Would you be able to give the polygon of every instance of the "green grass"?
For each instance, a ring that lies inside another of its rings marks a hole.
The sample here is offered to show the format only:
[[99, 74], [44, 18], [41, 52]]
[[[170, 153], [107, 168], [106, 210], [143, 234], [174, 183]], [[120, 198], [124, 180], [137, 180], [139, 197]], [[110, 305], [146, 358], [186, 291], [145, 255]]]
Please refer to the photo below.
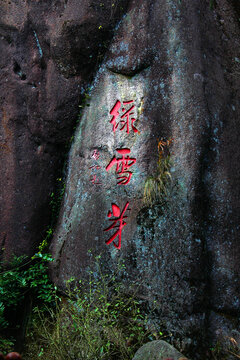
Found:
[[162, 203], [163, 199], [167, 197], [168, 193], [168, 186], [171, 180], [171, 175], [170, 171], [172, 164], [172, 160], [170, 150], [170, 146], [173, 140], [171, 139], [165, 141], [161, 139], [158, 143], [158, 156], [157, 169], [155, 174], [147, 178], [145, 183], [144, 190], [143, 200], [146, 205], [151, 206], [155, 203]]
[[[28, 330], [26, 347], [24, 355], [25, 360], [47, 359], [50, 360], [77, 360], [85, 360], [89, 359], [94, 360], [123, 360], [132, 359], [135, 353], [140, 346], [146, 342], [161, 337], [161, 332], [152, 334], [147, 327], [148, 318], [142, 310], [139, 301], [136, 299], [134, 291], [130, 294], [125, 292], [123, 287], [116, 279], [116, 275], [104, 275], [99, 271], [101, 278], [95, 279], [92, 272], [88, 272], [88, 280], [84, 281], [77, 281], [71, 278], [66, 284], [67, 288], [61, 302], [57, 302], [55, 309], [45, 307], [45, 311], [35, 308], [31, 324]], [[124, 264], [121, 269], [124, 270]]]

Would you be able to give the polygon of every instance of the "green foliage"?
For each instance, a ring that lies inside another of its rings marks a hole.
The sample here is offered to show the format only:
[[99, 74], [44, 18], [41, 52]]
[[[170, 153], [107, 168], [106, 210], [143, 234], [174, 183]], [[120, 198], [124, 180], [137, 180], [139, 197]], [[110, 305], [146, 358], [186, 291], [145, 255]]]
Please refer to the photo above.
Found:
[[0, 322], [2, 325], [2, 327], [6, 327], [8, 324], [7, 320], [4, 317], [4, 313], [6, 308], [10, 308], [14, 310], [20, 301], [23, 299], [24, 295], [25, 281], [21, 275], [21, 266], [26, 257], [21, 257], [17, 258], [15, 257], [12, 263], [12, 269], [4, 271], [0, 268], [1, 273], [0, 276], [0, 299], [1, 315]]
[[14, 340], [11, 336], [8, 339], [4, 334], [9, 332], [9, 329], [13, 326], [11, 322], [13, 316], [21, 307], [25, 298], [28, 297], [32, 299], [32, 301], [36, 303], [41, 302], [41, 304], [50, 304], [55, 301], [56, 293], [56, 289], [50, 281], [48, 276], [47, 267], [47, 263], [52, 260], [51, 256], [48, 254], [44, 254], [39, 252], [29, 261], [26, 256], [15, 257], [10, 265], [12, 267], [8, 270], [4, 270], [0, 267], [0, 330], [0, 349], [3, 351], [8, 351], [13, 350]]
[[168, 185], [171, 180], [170, 167], [171, 169], [172, 163], [170, 150], [170, 146], [173, 140], [171, 139], [165, 141], [161, 139], [158, 143], [158, 156], [157, 169], [156, 174], [147, 178], [145, 183], [144, 192], [144, 197], [143, 197], [145, 204], [150, 206], [157, 202], [161, 203], [164, 197], [168, 196]]
[[147, 327], [147, 318], [142, 311], [139, 303], [134, 294], [130, 295], [125, 293], [122, 284], [118, 282], [115, 275], [107, 275], [98, 270], [101, 276], [97, 278], [96, 274], [89, 271], [87, 281], [77, 281], [74, 279], [69, 279], [66, 284], [67, 289], [65, 295], [55, 311], [49, 308], [45, 314], [36, 307], [31, 329], [29, 330], [25, 358], [34, 360], [36, 359], [61, 360], [72, 359], [87, 360], [85, 359], [98, 360], [103, 359], [108, 360], [115, 359], [124, 360], [131, 359], [138, 348], [145, 342], [157, 338], [156, 334], [151, 334]]
[[[14, 311], [28, 293], [31, 293], [32, 296], [42, 300], [44, 302], [48, 303], [54, 300], [54, 288], [48, 277], [47, 270], [47, 262], [53, 259], [47, 254], [35, 254], [34, 258], [30, 261], [26, 263], [26, 257], [15, 257], [14, 262], [19, 265], [10, 269], [11, 270], [2, 271], [0, 275], [0, 314], [4, 314], [4, 309], [8, 308]], [[0, 322], [1, 324], [5, 321], [1, 315]], [[34, 260], [38, 258], [40, 260]]]
[[0, 336], [0, 347], [1, 351], [3, 351], [5, 353], [11, 352], [13, 350], [14, 346], [14, 339], [10, 339], [4, 338]]

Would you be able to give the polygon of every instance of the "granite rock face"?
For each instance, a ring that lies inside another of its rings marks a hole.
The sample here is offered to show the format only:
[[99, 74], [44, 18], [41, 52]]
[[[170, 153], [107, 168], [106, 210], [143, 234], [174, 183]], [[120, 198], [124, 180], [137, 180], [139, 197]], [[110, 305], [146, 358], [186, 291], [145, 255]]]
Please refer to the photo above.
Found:
[[98, 1], [38, 1], [9, 1], [3, 0], [0, 4], [0, 85], [1, 89], [0, 102], [0, 146], [1, 168], [0, 181], [1, 195], [0, 240], [2, 256], [8, 260], [12, 255], [33, 254], [37, 244], [43, 239], [46, 227], [49, 223], [49, 208], [50, 194], [55, 188], [57, 177], [61, 175], [66, 146], [73, 132], [82, 99], [97, 66], [104, 54], [109, 39], [112, 35], [111, 29], [124, 11], [127, 1], [122, 4], [120, 0], [114, 9], [111, 1], [105, 1], [102, 7]]
[[[52, 275], [58, 285], [64, 288], [64, 281], [72, 276], [81, 277], [92, 264], [94, 255], [102, 254], [102, 263], [106, 271], [116, 270], [118, 259], [124, 259], [126, 267], [125, 278], [126, 286], [139, 279], [139, 298], [150, 303], [157, 301], [159, 319], [169, 331], [174, 331], [182, 337], [182, 346], [196, 346], [221, 334], [239, 330], [237, 316], [239, 312], [239, 183], [239, 80], [240, 68], [238, 8], [237, 2], [224, 0], [205, 2], [198, 0], [190, 2], [180, 0], [80, 1], [63, 1], [1, 1], [1, 109], [1, 221], [0, 230], [3, 255], [31, 253], [42, 237], [42, 232], [49, 220], [47, 206], [64, 151], [64, 145], [71, 135], [86, 88], [91, 84], [90, 98], [81, 118], [70, 153], [65, 197], [51, 249], [55, 259]], [[149, 177], [157, 178], [158, 143], [161, 138], [165, 140], [173, 139], [171, 147], [171, 179], [168, 183], [168, 194], [163, 201], [148, 207], [144, 201], [144, 189]], [[105, 244], [114, 233], [114, 229], [106, 231], [126, 205], [126, 224], [122, 230], [121, 249], [115, 249], [119, 242], [118, 236], [109, 245]], [[128, 156], [132, 165], [121, 175], [131, 179], [127, 185], [117, 184], [123, 179], [117, 179], [116, 167], [123, 155]], [[116, 117], [116, 128], [110, 112], [117, 115], [118, 100], [120, 116], [134, 104], [127, 129], [127, 118]], [[101, 66], [95, 76], [95, 70], [101, 62]], [[123, 154], [118, 149], [129, 149]]]
[[[239, 193], [238, 140], [240, 127], [238, 122], [239, 106], [239, 28], [236, 14], [231, 4], [223, 0], [213, 5], [199, 1], [190, 2], [154, 1], [131, 1], [127, 13], [115, 31], [115, 36], [103, 63], [95, 79], [91, 93], [90, 106], [85, 109], [70, 153], [67, 186], [64, 203], [52, 247], [55, 263], [52, 276], [61, 287], [70, 276], [84, 276], [84, 270], [91, 266], [92, 257], [101, 253], [103, 266], [110, 270], [115, 269], [118, 259], [124, 259], [126, 266], [125, 282], [127, 286], [139, 278], [139, 297], [146, 301], [157, 301], [160, 318], [168, 329], [172, 329], [182, 335], [184, 345], [195, 346], [199, 342], [216, 337], [220, 328], [228, 329], [228, 333], [240, 326], [235, 319], [239, 311]], [[149, 176], [156, 176], [158, 154], [157, 145], [160, 138], [174, 139], [171, 148], [171, 179], [166, 200], [152, 207], [146, 206], [143, 200], [145, 184]], [[117, 236], [110, 244], [106, 243], [118, 228], [105, 231], [110, 225], [117, 226], [121, 222], [110, 222], [118, 217], [126, 205], [126, 224], [122, 230], [121, 249], [115, 249], [119, 245]], [[132, 172], [130, 182], [125, 185], [120, 184], [122, 154], [119, 149], [130, 149], [129, 161], [137, 161], [124, 171]], [[120, 123], [120, 117], [132, 104], [136, 105], [129, 120], [129, 134], [125, 117]], [[121, 105], [114, 129], [113, 115], [117, 115], [117, 100]], [[113, 204], [118, 206], [114, 216]], [[130, 105], [122, 103], [134, 100]]]

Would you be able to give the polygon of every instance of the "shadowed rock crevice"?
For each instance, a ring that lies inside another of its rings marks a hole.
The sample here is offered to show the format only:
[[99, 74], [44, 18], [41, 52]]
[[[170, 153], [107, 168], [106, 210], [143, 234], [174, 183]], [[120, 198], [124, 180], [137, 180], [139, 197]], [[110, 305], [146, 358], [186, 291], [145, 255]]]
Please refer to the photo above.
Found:
[[14, 73], [18, 75], [19, 76], [21, 80], [26, 80], [26, 75], [23, 73], [22, 73], [20, 65], [15, 61], [14, 62], [13, 69]]

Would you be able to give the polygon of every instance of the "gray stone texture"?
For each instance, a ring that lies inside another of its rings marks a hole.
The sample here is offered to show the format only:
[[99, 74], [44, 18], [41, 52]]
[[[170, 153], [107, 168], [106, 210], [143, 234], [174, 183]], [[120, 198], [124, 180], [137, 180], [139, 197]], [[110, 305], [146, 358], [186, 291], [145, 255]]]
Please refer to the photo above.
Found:
[[189, 360], [185, 357], [178, 351], [172, 346], [166, 342], [161, 340], [156, 340], [148, 343], [142, 346], [136, 353], [133, 359], [134, 360], [185, 360]]
[[[1, 244], [5, 257], [12, 253], [32, 253], [49, 220], [47, 206], [64, 150], [64, 145], [71, 135], [81, 101], [87, 88], [91, 85], [89, 104], [84, 109], [69, 156], [65, 198], [51, 248], [55, 261], [52, 271], [53, 280], [61, 287], [70, 276], [82, 276], [92, 263], [94, 255], [102, 254], [102, 263], [106, 271], [115, 270], [119, 259], [125, 259], [126, 269], [124, 278], [127, 288], [134, 280], [139, 282], [138, 296], [150, 304], [156, 299], [159, 319], [167, 329], [181, 337], [183, 347], [194, 348], [216, 338], [223, 328], [230, 336], [232, 331], [239, 331], [239, 201], [239, 137], [240, 133], [239, 116], [240, 34], [238, 4], [227, 0], [207, 1], [164, 0], [112, 1], [53, 1], [15, 1], [1, 1], [1, 110], [1, 222], [0, 226]], [[151, 208], [143, 203], [144, 185], [148, 176], [155, 174], [158, 156], [157, 143], [160, 138], [174, 138], [171, 152], [173, 164], [171, 170], [172, 179], [166, 201]], [[137, 133], [117, 130], [114, 136], [109, 112], [116, 101], [134, 100]], [[110, 233], [102, 231], [110, 224], [107, 214], [113, 202], [122, 209], [128, 200], [130, 209], [127, 213], [127, 223], [122, 232], [122, 246], [119, 251], [112, 245], [105, 245]], [[117, 155], [116, 149], [124, 147], [131, 149], [131, 156], [138, 160], [131, 168], [133, 175], [129, 184], [119, 186], [113, 168], [108, 173], [105, 168], [112, 158]], [[95, 187], [90, 180], [93, 173], [90, 167], [96, 164], [91, 156], [96, 148], [99, 154], [101, 185]], [[102, 63], [96, 75], [95, 68]]]

